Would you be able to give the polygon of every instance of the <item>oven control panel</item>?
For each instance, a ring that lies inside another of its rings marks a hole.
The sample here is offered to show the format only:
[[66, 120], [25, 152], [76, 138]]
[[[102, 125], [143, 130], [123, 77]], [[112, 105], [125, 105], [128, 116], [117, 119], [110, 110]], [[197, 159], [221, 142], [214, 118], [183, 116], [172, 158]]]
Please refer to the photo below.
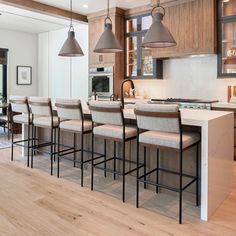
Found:
[[109, 67], [90, 67], [89, 70], [89, 74], [96, 74], [105, 73], [109, 73], [109, 74], [113, 73], [113, 67], [111, 66]]

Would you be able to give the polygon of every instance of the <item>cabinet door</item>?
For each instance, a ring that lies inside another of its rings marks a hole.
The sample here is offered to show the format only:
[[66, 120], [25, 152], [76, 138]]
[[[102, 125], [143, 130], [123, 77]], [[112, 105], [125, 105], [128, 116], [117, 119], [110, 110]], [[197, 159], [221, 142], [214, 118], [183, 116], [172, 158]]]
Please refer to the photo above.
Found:
[[[101, 18], [95, 19], [89, 22], [89, 63], [90, 65], [107, 64], [114, 64], [115, 62], [115, 55], [110, 53], [105, 54], [99, 53], [94, 53], [93, 51], [100, 37], [104, 30], [104, 19], [102, 16]], [[113, 22], [115, 21], [112, 18]]]
[[215, 53], [216, 49], [216, 36], [215, 32], [216, 27], [215, 8], [215, 0], [197, 0], [182, 4], [181, 4], [166, 8], [166, 14], [164, 18], [164, 23], [168, 28], [173, 35], [178, 45], [174, 47], [166, 48], [155, 49], [151, 52], [154, 58], [163, 58], [172, 57], [193, 55], [202, 54], [210, 54]]
[[219, 38], [218, 36], [218, 77], [225, 78], [225, 77], [234, 78], [236, 77], [236, 6], [235, 1], [226, 1], [222, 0], [218, 2], [219, 6], [218, 25]]

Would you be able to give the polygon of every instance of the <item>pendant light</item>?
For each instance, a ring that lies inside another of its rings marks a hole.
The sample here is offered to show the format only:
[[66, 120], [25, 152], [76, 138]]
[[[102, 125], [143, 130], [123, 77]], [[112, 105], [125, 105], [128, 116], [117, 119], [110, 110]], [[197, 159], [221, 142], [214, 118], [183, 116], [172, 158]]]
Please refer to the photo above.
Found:
[[[160, 0], [159, 0], [157, 4], [152, 10], [151, 14], [153, 19], [153, 22], [151, 26], [147, 32], [144, 38], [142, 43], [142, 47], [153, 48], [162, 48], [176, 46], [177, 44], [172, 35], [168, 29], [162, 22], [163, 18], [165, 15], [165, 10], [160, 4]], [[158, 11], [155, 10], [160, 10]]]
[[70, 22], [70, 26], [68, 34], [68, 37], [64, 43], [58, 55], [60, 56], [67, 57], [71, 57], [84, 56], [83, 52], [80, 46], [75, 37], [75, 33], [74, 28], [72, 22], [72, 0], [70, 0], [70, 9], [71, 15]]
[[119, 42], [112, 31], [112, 21], [109, 15], [109, 0], [108, 1], [107, 16], [105, 19], [104, 23], [105, 25], [105, 29], [103, 33], [98, 41], [96, 46], [94, 50], [94, 52], [99, 53], [114, 53], [123, 51], [123, 50]]

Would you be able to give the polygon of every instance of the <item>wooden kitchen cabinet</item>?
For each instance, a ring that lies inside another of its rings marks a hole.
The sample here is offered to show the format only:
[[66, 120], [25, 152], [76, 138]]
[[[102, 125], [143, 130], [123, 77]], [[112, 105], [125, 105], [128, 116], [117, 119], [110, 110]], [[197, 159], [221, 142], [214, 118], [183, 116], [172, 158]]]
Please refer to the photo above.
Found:
[[235, 63], [236, 55], [236, 51], [235, 47], [236, 39], [236, 5], [235, 1], [229, 1], [219, 0], [218, 3], [218, 78], [235, 78], [236, 76], [236, 61]]
[[173, 35], [177, 43], [177, 46], [168, 48], [154, 49], [153, 48], [152, 55], [155, 58], [163, 58], [184, 56], [204, 54], [214, 54], [216, 51], [217, 42], [216, 33], [216, 0], [196, 0], [176, 5], [165, 8], [166, 12], [164, 19], [164, 23], [168, 28]]
[[[89, 65], [94, 66], [96, 66], [100, 64], [115, 64], [116, 62], [116, 55], [120, 56], [124, 53], [105, 53], [105, 54], [93, 52], [98, 41], [100, 37], [104, 31], [104, 22], [106, 15], [106, 11], [102, 11], [94, 14], [90, 14], [88, 17], [89, 29]], [[114, 8], [110, 10], [110, 17], [112, 21], [112, 23], [113, 31], [117, 38], [120, 42], [123, 48], [124, 48], [124, 31], [125, 25], [124, 14], [124, 10], [123, 10], [119, 8]]]
[[[98, 53], [94, 53], [93, 51], [100, 37], [104, 30], [104, 21], [107, 13], [108, 12], [104, 11], [99, 12], [88, 15], [89, 33], [89, 66], [92, 67], [114, 66], [114, 93], [120, 96], [120, 88], [121, 84], [124, 79], [125, 72], [124, 71], [124, 64], [125, 60], [124, 56], [124, 52], [114, 53], [104, 53], [106, 54]], [[125, 32], [125, 18], [124, 13], [126, 12], [122, 9], [116, 7], [110, 9], [110, 15], [112, 22], [113, 31], [120, 43], [123, 49], [125, 48], [124, 36]]]
[[236, 162], [236, 109], [230, 108], [223, 108], [213, 107], [212, 110], [223, 111], [235, 112], [234, 113], [234, 159]]
[[[104, 18], [97, 18], [99, 19], [89, 20], [89, 64], [92, 65], [96, 65], [104, 63], [105, 64], [114, 64], [115, 62], [115, 55], [113, 54], [108, 53], [106, 54], [102, 54], [93, 52], [98, 41], [100, 37], [104, 30]], [[112, 17], [112, 22], [114, 22], [114, 17]], [[113, 25], [113, 29], [115, 26], [116, 25]]]

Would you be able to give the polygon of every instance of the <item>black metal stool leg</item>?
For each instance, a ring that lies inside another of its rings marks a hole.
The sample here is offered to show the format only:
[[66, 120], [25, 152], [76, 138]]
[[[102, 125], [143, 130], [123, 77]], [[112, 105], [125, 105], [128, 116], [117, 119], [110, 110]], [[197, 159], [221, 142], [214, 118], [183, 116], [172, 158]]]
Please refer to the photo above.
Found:
[[13, 157], [14, 143], [13, 145], [14, 141], [14, 124], [12, 121], [11, 128], [12, 128], [11, 135], [11, 161], [13, 161]]
[[122, 146], [123, 152], [123, 161], [122, 165], [123, 163], [122, 178], [123, 176], [122, 181], [123, 179], [122, 187], [123, 185], [122, 194], [122, 201], [125, 202], [125, 141], [123, 138], [123, 146], [122, 144], [123, 148]]
[[[77, 144], [77, 137], [75, 132], [74, 135], [74, 141], [73, 139], [74, 145], [74, 150], [76, 150]], [[76, 167], [76, 152], [74, 152], [74, 157], [73, 155], [74, 163], [74, 167]]]
[[53, 175], [53, 145], [54, 147], [53, 142], [53, 129], [51, 126], [51, 140], [50, 149], [50, 153], [51, 167], [51, 175]]
[[28, 125], [27, 136], [28, 134], [27, 147], [27, 167], [29, 167], [29, 162], [30, 148], [30, 125]]
[[83, 172], [84, 158], [84, 135], [82, 132], [81, 137], [81, 187], [83, 187]]
[[[159, 184], [159, 149], [157, 149], [157, 164], [156, 179], [156, 184]], [[159, 189], [157, 185], [156, 188], [156, 193], [159, 193]]]
[[136, 207], [139, 208], [139, 139], [137, 136], [137, 169], [136, 184]]
[[94, 170], [94, 135], [92, 130], [92, 151], [91, 166], [91, 190], [93, 190], [93, 184]]
[[107, 177], [106, 164], [106, 157], [107, 155], [106, 148], [107, 150], [106, 146], [106, 142], [107, 144], [106, 139], [104, 139], [104, 162], [105, 160], [104, 165], [104, 177]]
[[199, 206], [199, 144], [197, 144], [196, 149], [197, 147], [196, 154], [196, 178], [197, 176], [196, 185], [196, 206]]
[[180, 159], [179, 166], [180, 170], [179, 183], [179, 224], [182, 224], [182, 160], [183, 154], [182, 149], [181, 147], [180, 154]]
[[55, 163], [56, 160], [56, 135], [57, 131], [56, 133], [57, 129], [55, 127], [54, 129], [54, 138], [53, 139], [54, 149], [53, 154], [54, 152], [53, 157]]
[[57, 145], [58, 149], [57, 147], [58, 154], [57, 157], [57, 176], [59, 179], [60, 173], [59, 175], [60, 167], [60, 128], [58, 128], [58, 147]]
[[32, 140], [31, 141], [31, 147], [32, 145], [31, 150], [31, 168], [33, 168], [33, 162], [34, 150], [35, 146], [34, 139], [34, 126], [32, 123], [31, 131], [32, 135], [31, 133]]
[[[146, 180], [146, 147], [144, 147], [144, 181], [147, 181]], [[147, 183], [145, 182], [144, 183], [144, 189], [148, 188], [147, 187]]]
[[[37, 132], [37, 127], [34, 126], [34, 136], [33, 140], [34, 144], [32, 145], [36, 146], [36, 142]], [[34, 155], [36, 155], [36, 150], [34, 150]]]
[[114, 172], [113, 177], [115, 181], [116, 179], [116, 172], [115, 174], [116, 170], [116, 141], [114, 141]]

